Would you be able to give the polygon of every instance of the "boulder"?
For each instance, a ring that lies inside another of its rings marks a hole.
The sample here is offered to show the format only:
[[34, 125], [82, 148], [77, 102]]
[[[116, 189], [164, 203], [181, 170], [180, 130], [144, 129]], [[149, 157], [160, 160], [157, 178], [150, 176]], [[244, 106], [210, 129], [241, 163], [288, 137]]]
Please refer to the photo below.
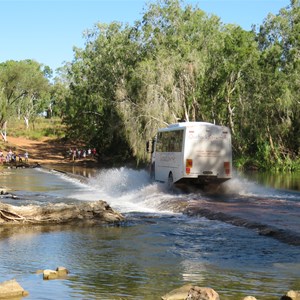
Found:
[[66, 277], [69, 273], [68, 269], [67, 269], [64, 267], [59, 267], [56, 269], [56, 273], [57, 272], [59, 277], [62, 278], [62, 277]]
[[281, 299], [282, 300], [300, 300], [300, 291], [297, 291], [291, 290], [287, 292], [286, 295], [282, 296]]
[[206, 287], [203, 287], [193, 286], [188, 293], [186, 300], [220, 300], [219, 294], [217, 292], [210, 288]]
[[187, 298], [189, 290], [193, 287], [191, 284], [188, 284], [176, 289], [175, 289], [161, 297], [162, 300], [184, 300]]
[[252, 296], [248, 296], [244, 298], [242, 299], [244, 300], [258, 300], [254, 297]]
[[43, 271], [43, 279], [45, 280], [49, 280], [58, 279], [58, 275], [57, 271], [49, 269], [47, 269]]
[[176, 289], [175, 289], [160, 298], [163, 300], [220, 300], [218, 293], [213, 290], [213, 289], [206, 287], [202, 287], [194, 286], [190, 284], [188, 284]]
[[49, 269], [43, 271], [43, 279], [45, 280], [62, 279], [66, 277], [69, 273], [69, 271], [64, 267], [59, 267], [55, 270], [51, 270]]
[[1, 283], [0, 284], [0, 298], [2, 299], [6, 299], [19, 297], [23, 297], [29, 295], [29, 293], [22, 288], [18, 282], [14, 279], [13, 280], [5, 281]]

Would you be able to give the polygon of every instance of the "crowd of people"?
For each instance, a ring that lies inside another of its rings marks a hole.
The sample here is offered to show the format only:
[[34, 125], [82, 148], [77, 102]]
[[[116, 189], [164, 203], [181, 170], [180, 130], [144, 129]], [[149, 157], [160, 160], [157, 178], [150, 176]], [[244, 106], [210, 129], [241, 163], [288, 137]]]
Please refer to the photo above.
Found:
[[18, 154], [13, 151], [10, 149], [6, 154], [6, 156], [2, 150], [0, 150], [0, 163], [17, 163], [15, 162], [23, 163], [23, 162], [27, 164], [29, 161], [29, 155], [27, 151], [21, 154], [21, 153]]
[[[8, 163], [23, 163], [28, 164], [29, 162], [29, 155], [27, 151], [26, 151], [22, 153], [17, 153], [11, 149], [6, 153], [0, 149], [0, 162], [1, 164]], [[76, 148], [72, 149], [70, 148], [67, 152], [67, 156], [74, 161], [77, 160], [87, 158], [96, 158], [97, 154], [96, 148], [90, 149], [92, 148], [84, 149], [80, 149]]]
[[75, 148], [77, 149], [72, 149], [70, 148], [68, 152], [68, 156], [74, 161], [77, 159], [87, 158], [88, 157], [92, 158], [96, 158], [97, 154], [96, 148], [90, 149], [92, 148], [85, 149], [81, 149]]

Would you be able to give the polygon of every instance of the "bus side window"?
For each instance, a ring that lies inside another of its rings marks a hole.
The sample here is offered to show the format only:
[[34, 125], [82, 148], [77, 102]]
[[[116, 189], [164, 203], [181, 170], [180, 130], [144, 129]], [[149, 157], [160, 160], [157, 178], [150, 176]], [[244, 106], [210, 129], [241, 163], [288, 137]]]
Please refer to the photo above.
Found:
[[156, 151], [158, 152], [162, 152], [163, 141], [162, 137], [162, 133], [158, 133], [157, 138], [156, 147]]
[[171, 151], [176, 152], [181, 152], [182, 150], [182, 145], [183, 131], [181, 130], [179, 130], [174, 132], [174, 137], [173, 150]]
[[183, 130], [179, 130], [175, 131], [165, 132], [160, 132], [157, 137], [157, 141], [156, 150], [159, 152], [182, 152], [182, 148]]

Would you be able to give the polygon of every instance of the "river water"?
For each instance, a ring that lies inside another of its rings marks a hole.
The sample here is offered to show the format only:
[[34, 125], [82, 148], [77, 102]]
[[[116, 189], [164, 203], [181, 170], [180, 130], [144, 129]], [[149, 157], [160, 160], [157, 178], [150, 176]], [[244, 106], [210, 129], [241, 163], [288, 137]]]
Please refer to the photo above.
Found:
[[[150, 182], [146, 171], [125, 168], [96, 170], [73, 169], [71, 174], [43, 168], [29, 169], [5, 169], [0, 176], [0, 187], [9, 188], [18, 199], [2, 197], [1, 201], [15, 205], [58, 203], [77, 203], [81, 201], [106, 200], [113, 208], [126, 215], [126, 221], [119, 226], [21, 226], [0, 228], [0, 282], [15, 278], [30, 295], [25, 299], [160, 299], [162, 295], [187, 283], [215, 288], [222, 300], [237, 300], [251, 294], [261, 300], [279, 299], [287, 290], [300, 290], [300, 209], [299, 174], [285, 180], [256, 173], [244, 175], [236, 174], [219, 193], [210, 193], [194, 190], [169, 194], [163, 185]], [[35, 272], [41, 269], [55, 269], [59, 266], [64, 266], [70, 270], [69, 278], [62, 280], [43, 281], [42, 275]]]

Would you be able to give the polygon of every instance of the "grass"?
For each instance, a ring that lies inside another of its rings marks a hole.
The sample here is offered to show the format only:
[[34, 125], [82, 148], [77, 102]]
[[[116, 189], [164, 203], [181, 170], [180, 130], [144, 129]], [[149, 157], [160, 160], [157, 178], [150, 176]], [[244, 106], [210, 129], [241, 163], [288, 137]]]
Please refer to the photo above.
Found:
[[26, 128], [25, 122], [22, 120], [15, 119], [8, 122], [7, 129], [7, 135], [15, 137], [23, 137], [34, 140], [40, 140], [45, 137], [57, 138], [61, 138], [65, 136], [65, 129], [61, 122], [61, 118], [55, 117], [50, 119], [43, 117], [37, 117], [34, 122], [29, 123], [29, 128]]

